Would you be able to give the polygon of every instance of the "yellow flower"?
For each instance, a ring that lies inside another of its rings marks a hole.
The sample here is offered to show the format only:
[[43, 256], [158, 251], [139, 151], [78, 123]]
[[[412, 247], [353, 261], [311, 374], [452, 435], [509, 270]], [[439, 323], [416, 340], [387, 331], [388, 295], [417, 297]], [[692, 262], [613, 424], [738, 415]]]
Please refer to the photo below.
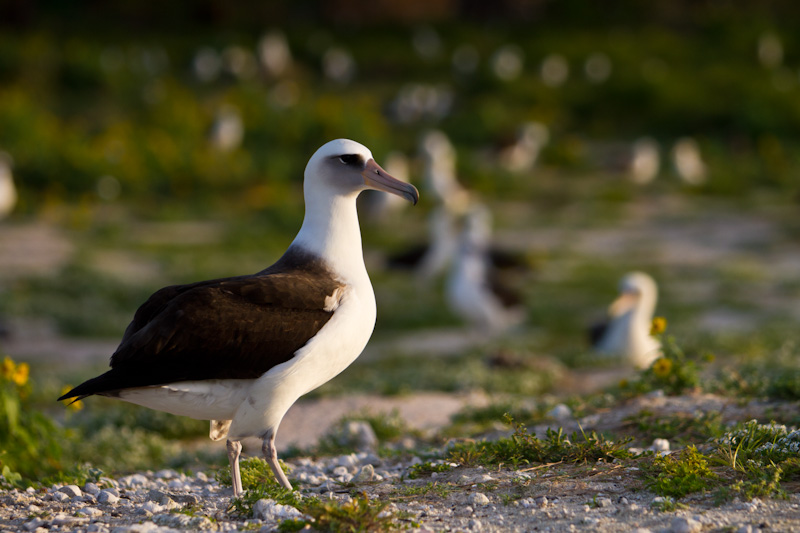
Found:
[[[67, 408], [77, 411], [81, 410], [84, 406], [82, 400], [77, 400], [67, 404], [66, 405]], [[73, 387], [69, 385], [65, 385], [61, 391], [61, 395], [65, 394], [70, 391]], [[68, 401], [70, 400], [65, 400]]]
[[672, 360], [665, 357], [661, 357], [654, 362], [652, 366], [653, 371], [655, 375], [662, 378], [666, 377], [670, 374], [673, 364]]
[[5, 378], [10, 378], [14, 372], [15, 366], [14, 362], [10, 357], [6, 356], [3, 361], [2, 366], [2, 376]]
[[29, 365], [25, 362], [18, 364], [11, 377], [11, 379], [19, 386], [23, 386], [27, 383], [29, 376]]
[[661, 334], [665, 332], [667, 325], [667, 320], [663, 317], [654, 317], [652, 321], [651, 326], [650, 335], [653, 336]]

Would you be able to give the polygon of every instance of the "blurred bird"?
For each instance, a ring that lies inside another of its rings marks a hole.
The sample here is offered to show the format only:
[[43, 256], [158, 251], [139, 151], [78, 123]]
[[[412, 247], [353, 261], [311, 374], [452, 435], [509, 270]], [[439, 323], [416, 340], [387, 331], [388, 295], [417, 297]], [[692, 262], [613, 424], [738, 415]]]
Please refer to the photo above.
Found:
[[519, 173], [528, 172], [533, 168], [537, 161], [540, 153], [549, 140], [549, 130], [544, 124], [535, 121], [531, 122], [527, 122], [520, 126], [514, 143], [501, 150], [498, 157], [500, 165], [510, 172]]
[[660, 343], [650, 335], [651, 324], [657, 301], [657, 286], [653, 278], [642, 272], [632, 272], [625, 275], [619, 283], [619, 296], [609, 307], [607, 321], [593, 326], [590, 332], [591, 343], [598, 352], [607, 355], [620, 356], [637, 368], [646, 368], [660, 356]]
[[493, 272], [490, 254], [491, 230], [491, 214], [487, 206], [474, 202], [469, 208], [464, 218], [464, 227], [459, 240], [457, 250], [446, 286], [446, 298], [451, 310], [469, 324], [478, 328], [487, 333], [496, 333], [501, 332], [521, 323], [525, 317], [520, 296], [499, 283]]
[[355, 60], [350, 52], [342, 48], [334, 47], [328, 49], [324, 54], [322, 60], [322, 67], [325, 77], [334, 82], [340, 85], [346, 85], [350, 83], [356, 75], [357, 67]]
[[650, 137], [643, 137], [636, 140], [633, 145], [630, 163], [629, 174], [631, 179], [634, 183], [643, 185], [651, 182], [658, 175], [660, 164], [660, 155], [658, 143]]
[[241, 144], [244, 134], [244, 127], [241, 115], [237, 107], [230, 104], [225, 104], [219, 108], [216, 114], [214, 122], [209, 133], [209, 139], [212, 146], [217, 150], [221, 152], [230, 152], [238, 148]]
[[458, 181], [456, 167], [456, 151], [446, 134], [438, 130], [431, 130], [424, 134], [420, 143], [420, 153], [422, 157], [424, 166], [423, 175], [423, 181], [426, 188], [433, 196], [435, 200], [453, 214], [462, 214], [469, 203], [469, 193]]
[[4, 218], [9, 215], [15, 206], [18, 198], [12, 175], [13, 159], [8, 152], [0, 151], [0, 219]]
[[243, 493], [239, 464], [242, 437], [263, 438], [263, 453], [278, 482], [286, 489], [293, 489], [278, 461], [275, 439], [282, 418], [296, 400], [339, 374], [357, 358], [372, 335], [376, 314], [375, 296], [364, 263], [356, 205], [357, 194], [369, 188], [397, 194], [416, 204], [419, 192], [412, 186], [394, 179], [377, 164], [366, 146], [343, 138], [325, 144], [310, 158], [304, 174], [305, 217], [299, 233], [282, 257], [270, 267], [256, 274], [165, 287], [154, 294], [138, 309], [111, 361], [111, 369], [63, 394], [58, 400], [103, 395], [154, 409], [211, 422], [209, 435], [214, 440], [226, 439], [234, 497]]
[[687, 184], [695, 186], [701, 185], [706, 182], [707, 173], [706, 166], [702, 158], [698, 144], [693, 138], [685, 137], [678, 140], [674, 145], [672, 151], [673, 165], [680, 178]]
[[258, 58], [262, 70], [268, 77], [277, 78], [283, 75], [290, 67], [292, 60], [290, 49], [285, 36], [281, 31], [270, 31], [261, 37], [258, 44]]

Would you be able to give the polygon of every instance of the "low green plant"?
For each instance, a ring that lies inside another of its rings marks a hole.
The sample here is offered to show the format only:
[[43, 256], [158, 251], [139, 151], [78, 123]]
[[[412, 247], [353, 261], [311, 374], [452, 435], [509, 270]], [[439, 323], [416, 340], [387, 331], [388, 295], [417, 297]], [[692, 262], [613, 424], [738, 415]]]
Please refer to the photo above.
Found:
[[773, 464], [765, 466], [753, 460], [747, 460], [743, 466], [745, 477], [734, 482], [728, 487], [721, 487], [715, 496], [715, 502], [720, 503], [737, 497], [748, 501], [754, 498], [789, 498], [780, 483], [783, 476], [783, 471], [781, 467]]
[[[240, 460], [240, 471], [243, 490], [255, 488], [265, 485], [273, 485], [280, 486], [266, 461], [258, 457], [249, 457]], [[216, 480], [223, 486], [232, 486], [232, 481], [230, 469], [226, 467], [218, 469], [215, 475]], [[284, 472], [288, 474], [288, 468], [281, 460], [280, 465]]]
[[56, 474], [62, 467], [61, 461], [63, 454], [62, 443], [69, 438], [68, 434], [47, 415], [36, 408], [30, 401], [32, 386], [29, 379], [30, 368], [26, 363], [16, 363], [6, 355], [0, 367], [0, 470], [6, 483], [16, 486], [26, 486], [45, 476]]
[[707, 490], [718, 480], [718, 476], [709, 469], [708, 458], [699, 452], [695, 446], [691, 445], [677, 453], [662, 456], [656, 455], [652, 461], [650, 480], [648, 485], [653, 491], [662, 496], [678, 499], [695, 492]]
[[439, 473], [446, 472], [452, 469], [451, 463], [441, 462], [435, 463], [428, 461], [425, 462], [416, 464], [408, 468], [407, 478], [412, 479], [417, 479], [422, 477], [430, 476], [433, 472]]
[[290, 520], [282, 522], [279, 526], [280, 531], [298, 531], [308, 527], [316, 531], [336, 533], [343, 532], [349, 533], [386, 532], [397, 530], [400, 526], [396, 515], [385, 511], [389, 501], [371, 500], [365, 493], [344, 504], [333, 501], [305, 500], [297, 509], [310, 518], [306, 520]]
[[620, 389], [623, 394], [633, 395], [646, 393], [655, 390], [662, 390], [669, 395], [679, 395], [687, 391], [699, 388], [700, 384], [700, 374], [703, 364], [713, 361], [713, 355], [707, 354], [688, 353], [679, 346], [674, 336], [663, 334], [667, 322], [662, 317], [655, 317], [653, 327], [654, 337], [660, 340], [662, 353], [647, 369], [643, 370], [637, 379], [631, 381], [625, 380], [620, 384]]
[[562, 428], [554, 429], [548, 428], [544, 440], [529, 434], [525, 426], [517, 423], [510, 417], [506, 417], [506, 423], [514, 427], [514, 433], [509, 437], [490, 442], [462, 443], [457, 445], [449, 452], [449, 459], [464, 464], [508, 464], [515, 466], [524, 464], [564, 462], [569, 463], [593, 462], [631, 457], [631, 453], [625, 447], [632, 439], [628, 438], [621, 441], [611, 441], [596, 433], [574, 432], [571, 437], [566, 435]]

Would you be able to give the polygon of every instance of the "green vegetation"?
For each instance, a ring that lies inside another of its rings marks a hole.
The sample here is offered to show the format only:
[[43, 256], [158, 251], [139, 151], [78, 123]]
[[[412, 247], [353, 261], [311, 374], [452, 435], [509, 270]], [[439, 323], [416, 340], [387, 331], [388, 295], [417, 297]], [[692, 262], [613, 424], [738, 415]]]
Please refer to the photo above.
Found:
[[509, 465], [513, 467], [534, 463], [577, 463], [596, 462], [602, 460], [609, 461], [632, 456], [625, 448], [631, 440], [610, 441], [594, 432], [587, 434], [583, 432], [573, 433], [571, 437], [566, 436], [561, 427], [556, 430], [548, 428], [545, 440], [529, 434], [526, 427], [515, 423], [511, 418], [506, 418], [506, 422], [514, 426], [513, 436], [490, 442], [460, 443], [453, 447], [449, 453], [448, 458], [453, 461], [464, 465], [484, 464]]
[[441, 473], [446, 472], [452, 469], [452, 465], [445, 462], [440, 462], [434, 463], [429, 461], [413, 465], [408, 469], [407, 477], [410, 479], [416, 479], [429, 476], [433, 473]]
[[663, 456], [655, 455], [651, 467], [655, 475], [648, 484], [658, 495], [674, 498], [681, 498], [691, 493], [707, 490], [719, 478], [709, 468], [707, 459], [699, 452], [692, 444], [678, 453]]
[[399, 529], [400, 525], [395, 514], [385, 511], [389, 501], [371, 501], [367, 495], [360, 495], [343, 504], [334, 501], [322, 502], [318, 500], [306, 500], [299, 506], [299, 510], [311, 518], [307, 520], [296, 520], [284, 521], [280, 526], [280, 531], [298, 531], [306, 527], [322, 532], [348, 532], [352, 533], [363, 532], [387, 532]]

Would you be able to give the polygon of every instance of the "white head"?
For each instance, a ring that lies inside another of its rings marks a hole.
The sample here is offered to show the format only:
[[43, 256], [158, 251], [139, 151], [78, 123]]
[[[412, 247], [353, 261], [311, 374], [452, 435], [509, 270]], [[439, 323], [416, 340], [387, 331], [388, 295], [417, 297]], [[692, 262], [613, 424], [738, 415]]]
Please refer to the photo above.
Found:
[[620, 280], [619, 287], [620, 296], [611, 304], [609, 311], [612, 317], [620, 316], [630, 311], [647, 316], [649, 321], [654, 311], [657, 299], [657, 286], [652, 277], [647, 274], [642, 272], [635, 271], [627, 274]]
[[416, 204], [418, 200], [418, 192], [414, 186], [394, 178], [376, 163], [370, 150], [357, 142], [346, 139], [338, 139], [327, 143], [317, 150], [307, 164], [304, 175], [304, 190], [307, 206], [317, 198], [337, 196], [356, 196], [362, 191], [368, 189], [379, 190], [400, 196]]

